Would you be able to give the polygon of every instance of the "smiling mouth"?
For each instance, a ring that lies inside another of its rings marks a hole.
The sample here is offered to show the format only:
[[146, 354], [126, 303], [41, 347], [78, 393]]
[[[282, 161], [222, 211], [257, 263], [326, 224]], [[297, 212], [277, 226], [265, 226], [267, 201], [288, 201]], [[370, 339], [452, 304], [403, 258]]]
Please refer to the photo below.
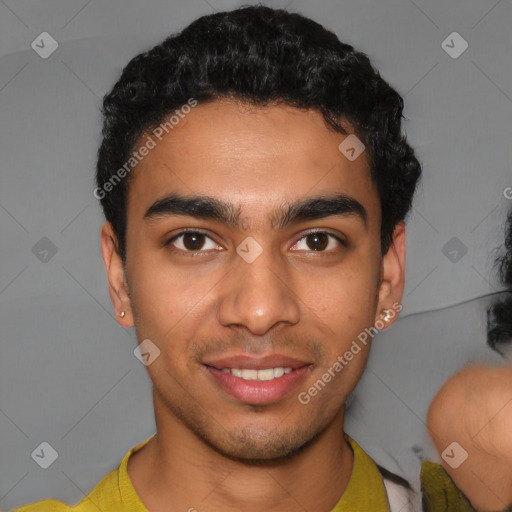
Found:
[[232, 368], [224, 367], [220, 369], [213, 366], [203, 364], [203, 367], [217, 385], [219, 390], [238, 402], [254, 405], [268, 405], [282, 400], [303, 384], [309, 374], [310, 365], [304, 365], [296, 368], [284, 367], [263, 368], [259, 369], [249, 368]]
[[[229, 368], [226, 367], [219, 370], [225, 373], [233, 375], [235, 377], [248, 381], [271, 381], [297, 370], [289, 367], [280, 367], [261, 369]], [[219, 369], [209, 366], [212, 368]]]

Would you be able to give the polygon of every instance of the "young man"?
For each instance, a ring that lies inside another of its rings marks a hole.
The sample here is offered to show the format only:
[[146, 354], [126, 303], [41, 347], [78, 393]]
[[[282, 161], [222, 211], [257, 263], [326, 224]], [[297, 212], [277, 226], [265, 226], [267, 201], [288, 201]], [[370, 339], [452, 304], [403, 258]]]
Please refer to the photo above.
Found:
[[[387, 327], [398, 317], [404, 285], [405, 223], [421, 168], [401, 131], [403, 100], [375, 71], [367, 58], [316, 23], [297, 14], [263, 7], [251, 7], [202, 17], [155, 48], [132, 59], [104, 101], [104, 131], [98, 160], [96, 197], [100, 199], [107, 220], [100, 234], [111, 299], [121, 325], [135, 326], [142, 356], [152, 381], [157, 434], [128, 453], [117, 470], [106, 476], [88, 496], [73, 508], [54, 501], [43, 501], [18, 511], [151, 511], [247, 512], [304, 510], [322, 512], [397, 510], [391, 503], [404, 487], [369, 458], [354, 440], [343, 434], [345, 402], [363, 373], [370, 349], [371, 333]], [[429, 470], [442, 496], [457, 492], [439, 465]], [[466, 510], [460, 499], [450, 510]]]

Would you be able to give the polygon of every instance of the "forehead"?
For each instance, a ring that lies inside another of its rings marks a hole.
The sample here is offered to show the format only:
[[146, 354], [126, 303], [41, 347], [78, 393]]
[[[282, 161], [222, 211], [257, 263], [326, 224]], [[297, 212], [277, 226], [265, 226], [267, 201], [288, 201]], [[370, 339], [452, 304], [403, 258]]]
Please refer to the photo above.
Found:
[[[361, 202], [367, 211], [370, 223], [373, 217], [380, 217], [378, 196], [372, 181], [366, 151], [352, 161], [344, 156], [338, 147], [347, 136], [328, 128], [322, 115], [314, 110], [304, 110], [284, 105], [256, 107], [230, 100], [219, 100], [196, 106], [181, 117], [173, 119], [175, 124], [166, 126], [168, 130], [150, 131], [140, 139], [143, 143], [149, 135], [155, 146], [140, 160], [131, 176], [128, 199], [128, 214], [141, 218], [154, 201], [172, 193], [187, 195], [203, 195], [222, 199], [237, 205], [244, 219], [262, 223], [266, 214], [285, 202], [290, 203], [321, 195], [343, 193]], [[347, 132], [351, 134], [352, 128], [346, 123]]]

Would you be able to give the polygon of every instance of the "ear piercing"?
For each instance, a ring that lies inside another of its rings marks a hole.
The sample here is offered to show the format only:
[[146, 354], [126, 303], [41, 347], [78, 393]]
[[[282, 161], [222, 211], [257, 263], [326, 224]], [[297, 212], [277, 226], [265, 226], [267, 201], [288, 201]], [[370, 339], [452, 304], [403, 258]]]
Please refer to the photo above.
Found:
[[122, 318], [126, 317], [125, 316], [125, 312], [123, 311], [121, 311], [118, 316]]
[[381, 316], [385, 322], [389, 322], [393, 317], [395, 315], [391, 315], [391, 310], [387, 309], [383, 309], [382, 312]]

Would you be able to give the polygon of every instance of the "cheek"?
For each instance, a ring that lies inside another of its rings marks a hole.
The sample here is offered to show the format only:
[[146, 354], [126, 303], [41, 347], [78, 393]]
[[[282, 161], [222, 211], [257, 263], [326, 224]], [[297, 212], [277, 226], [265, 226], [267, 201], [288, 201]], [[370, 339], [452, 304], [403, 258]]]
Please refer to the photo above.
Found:
[[197, 329], [198, 321], [205, 319], [207, 315], [206, 308], [211, 307], [211, 295], [215, 284], [220, 276], [214, 272], [200, 272], [197, 267], [183, 265], [180, 269], [170, 265], [169, 260], [165, 258], [165, 251], [162, 251], [163, 256], [153, 257], [140, 255], [139, 259], [133, 266], [131, 284], [137, 318], [137, 329], [141, 336], [159, 339], [168, 343], [170, 337], [174, 341], [182, 337], [187, 337], [187, 333], [192, 327], [191, 322]]
[[378, 296], [378, 284], [376, 272], [363, 271], [364, 265], [362, 262], [354, 269], [346, 267], [334, 270], [320, 279], [315, 279], [314, 283], [306, 277], [302, 278], [301, 293], [301, 299], [311, 310], [337, 334], [356, 334], [365, 327], [372, 325]]

